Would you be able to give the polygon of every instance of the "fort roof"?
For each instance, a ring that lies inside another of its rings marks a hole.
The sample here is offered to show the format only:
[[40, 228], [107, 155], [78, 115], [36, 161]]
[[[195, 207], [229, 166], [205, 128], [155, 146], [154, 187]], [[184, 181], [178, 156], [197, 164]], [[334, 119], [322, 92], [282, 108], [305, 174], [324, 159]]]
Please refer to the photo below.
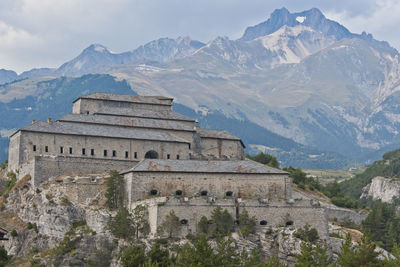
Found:
[[100, 115], [72, 114], [68, 114], [57, 121], [66, 122], [71, 122], [92, 124], [107, 125], [122, 126], [143, 128], [160, 129], [164, 129], [182, 131], [189, 131], [194, 132], [194, 129], [188, 125], [179, 121], [167, 120], [161, 120], [150, 118], [145, 118], [125, 117], [113, 115]]
[[74, 103], [80, 99], [90, 99], [99, 100], [114, 101], [123, 102], [140, 103], [144, 104], [163, 105], [171, 106], [171, 104], [167, 104], [161, 100], [172, 100], [174, 99], [170, 98], [155, 96], [147, 96], [149, 97], [144, 96], [128, 95], [119, 94], [99, 93], [92, 93], [92, 94], [85, 96], [78, 97], [77, 99], [72, 102]]
[[197, 131], [199, 134], [201, 138], [221, 139], [229, 140], [240, 141], [243, 147], [245, 147], [245, 146], [241, 139], [238, 137], [224, 130], [220, 130], [204, 129], [198, 129]]
[[171, 160], [149, 159], [145, 159], [138, 163], [136, 166], [129, 170], [122, 172], [122, 174], [133, 172], [163, 172], [186, 173], [225, 173], [248, 174], [288, 174], [287, 172], [261, 164], [251, 160], [214, 160], [210, 161], [206, 160]]
[[168, 120], [189, 121], [194, 122], [195, 120], [181, 114], [171, 111], [160, 111], [141, 109], [136, 109], [117, 107], [103, 107], [94, 114], [109, 115], [113, 115], [129, 117], [150, 118]]
[[20, 131], [34, 132], [58, 134], [102, 137], [119, 138], [128, 139], [151, 140], [182, 143], [189, 143], [191, 142], [167, 132], [162, 132], [154, 130], [150, 131], [142, 129], [123, 127], [118, 127], [106, 125], [84, 124], [58, 121], [49, 123], [41, 121], [38, 121], [19, 130]]

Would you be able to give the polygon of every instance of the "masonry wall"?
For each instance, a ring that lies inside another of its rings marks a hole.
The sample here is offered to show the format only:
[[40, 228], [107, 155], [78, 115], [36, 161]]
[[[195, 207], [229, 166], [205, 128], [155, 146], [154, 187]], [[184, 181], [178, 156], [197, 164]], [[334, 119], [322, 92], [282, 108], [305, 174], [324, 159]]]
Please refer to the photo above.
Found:
[[171, 111], [172, 109], [171, 105], [162, 105], [150, 104], [140, 103], [124, 102], [104, 100], [92, 99], [84, 99], [84, 98], [76, 101], [73, 105], [73, 113], [78, 114], [93, 114], [100, 110], [103, 107], [117, 107], [121, 108], [140, 109], [148, 109], [160, 111]]
[[244, 158], [243, 147], [240, 142], [241, 141], [210, 138], [206, 138], [202, 137], [200, 144], [200, 153], [206, 157], [212, 159], [232, 159], [241, 160]]
[[8, 162], [8, 171], [14, 171], [14, 172], [19, 168], [21, 152], [20, 149], [21, 136], [21, 132], [17, 132], [17, 133], [10, 137], [9, 149]]
[[35, 157], [33, 168], [31, 175], [34, 186], [37, 186], [43, 182], [47, 181], [52, 178], [62, 175], [71, 175], [98, 174], [107, 172], [111, 170], [115, 170], [122, 171], [131, 168], [138, 163], [135, 161], [127, 161], [103, 159], [80, 158], [76, 157]]
[[151, 196], [151, 190], [157, 190], [157, 196], [170, 196], [175, 195], [177, 190], [182, 190], [182, 197], [191, 197], [195, 195], [199, 195], [201, 191], [207, 191], [208, 195], [220, 198], [224, 197], [227, 191], [231, 191], [233, 196], [242, 197], [280, 198], [285, 200], [286, 196], [286, 181], [287, 175], [261, 174], [242, 174], [234, 173], [230, 174], [222, 173], [182, 173], [160, 172], [132, 172], [125, 174], [126, 185], [129, 184], [128, 193], [128, 198], [130, 203], [135, 201], [144, 199]]
[[[181, 159], [189, 159], [189, 149], [188, 144], [182, 143], [167, 142], [146, 140], [134, 140], [113, 138], [70, 135], [29, 132], [21, 132], [21, 145], [20, 150], [24, 151], [23, 159], [20, 163], [33, 159], [33, 157], [41, 155], [50, 155], [76, 157], [82, 157], [102, 159], [129, 160], [139, 160], [143, 159], [147, 151], [153, 150], [156, 151], [161, 159], [167, 159], [167, 155], [170, 154], [171, 159], [175, 159], [178, 154]], [[94, 156], [91, 155], [91, 149], [94, 149]], [[116, 150], [116, 157], [113, 156], [113, 150]], [[107, 156], [104, 156], [104, 150], [107, 150]], [[70, 148], [72, 148], [72, 154], [68, 153]], [[128, 158], [124, 157], [126, 152], [128, 152]], [[85, 155], [82, 154], [83, 147], [85, 150]], [[63, 147], [63, 153], [61, 153], [61, 147]], [[46, 152], [46, 145], [48, 148], [48, 152]], [[36, 145], [36, 151], [33, 150]]]
[[344, 222], [351, 220], [350, 221], [357, 224], [360, 224], [367, 218], [368, 214], [361, 213], [350, 210], [337, 208], [326, 208], [328, 219], [329, 221], [333, 221]]

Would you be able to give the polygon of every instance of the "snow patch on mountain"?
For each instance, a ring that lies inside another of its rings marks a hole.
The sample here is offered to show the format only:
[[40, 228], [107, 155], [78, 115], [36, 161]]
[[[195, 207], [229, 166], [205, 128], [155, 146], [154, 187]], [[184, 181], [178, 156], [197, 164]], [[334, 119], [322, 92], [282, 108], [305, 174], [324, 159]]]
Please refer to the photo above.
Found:
[[296, 16], [296, 21], [300, 22], [298, 23], [303, 23], [306, 18], [305, 16], [298, 16], [297, 18]]

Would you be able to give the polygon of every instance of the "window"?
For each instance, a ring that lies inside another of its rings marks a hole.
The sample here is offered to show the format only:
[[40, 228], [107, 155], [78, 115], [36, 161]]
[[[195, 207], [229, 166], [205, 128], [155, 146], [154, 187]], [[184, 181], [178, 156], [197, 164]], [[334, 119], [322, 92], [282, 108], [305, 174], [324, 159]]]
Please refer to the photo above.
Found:
[[152, 150], [148, 151], [145, 155], [145, 158], [148, 159], [158, 159], [158, 153], [156, 151]]
[[205, 190], [204, 190], [200, 192], [200, 195], [203, 196], [207, 196], [208, 192]]
[[183, 225], [187, 225], [188, 224], [188, 220], [184, 219], [183, 219], [179, 222]]
[[72, 147], [70, 147], [69, 150], [69, 154], [72, 154], [73, 152]]
[[134, 158], [137, 159], [138, 155], [137, 157], [137, 152], [134, 152]]
[[85, 148], [82, 148], [82, 155], [86, 155], [86, 151]]
[[114, 149], [112, 152], [112, 156], [115, 157], [117, 156], [117, 153]]
[[267, 221], [266, 220], [262, 220], [262, 222], [261, 220], [259, 224], [263, 226], [267, 225]]
[[127, 151], [125, 151], [125, 158], [129, 158], [129, 152]]
[[178, 156], [177, 154], [176, 159], [179, 160], [180, 158], [179, 154]]
[[107, 150], [104, 150], [104, 156], [107, 156]]
[[45, 146], [45, 152], [46, 152], [50, 151], [48, 150], [48, 146]]
[[36, 145], [33, 145], [33, 150], [34, 152], [38, 149], [36, 149]]
[[191, 148], [191, 144], [189, 142], [188, 147], [190, 151]]
[[167, 159], [170, 159], [170, 154], [167, 154]]
[[63, 154], [64, 153], [64, 149], [61, 145], [60, 149], [60, 153]]
[[91, 156], [94, 156], [95, 154], [95, 153], [94, 149], [91, 149]]
[[178, 190], [174, 193], [176, 194], [174, 195], [181, 196], [183, 192], [181, 191], [183, 190]]

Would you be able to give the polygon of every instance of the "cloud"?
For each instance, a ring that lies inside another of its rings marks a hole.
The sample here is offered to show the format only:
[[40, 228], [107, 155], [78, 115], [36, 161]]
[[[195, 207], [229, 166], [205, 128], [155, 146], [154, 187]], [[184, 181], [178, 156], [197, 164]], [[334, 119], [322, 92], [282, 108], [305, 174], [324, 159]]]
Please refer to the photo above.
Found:
[[100, 43], [117, 52], [131, 50], [152, 40], [162, 37], [190, 36], [194, 39], [206, 42], [218, 36], [228, 36], [232, 38], [239, 38], [247, 26], [254, 25], [266, 20], [274, 9], [286, 6], [292, 13], [315, 7], [320, 8], [328, 17], [336, 20], [354, 32], [366, 31], [372, 33], [376, 38], [389, 41], [393, 45], [400, 47], [400, 40], [396, 28], [400, 21], [400, 0], [336, 0], [305, 0], [301, 1], [285, 0], [205, 0], [197, 1], [175, 0], [46, 0], [0, 0], [0, 68], [7, 68], [21, 71], [36, 67], [57, 67], [66, 61], [71, 59], [92, 43]]

